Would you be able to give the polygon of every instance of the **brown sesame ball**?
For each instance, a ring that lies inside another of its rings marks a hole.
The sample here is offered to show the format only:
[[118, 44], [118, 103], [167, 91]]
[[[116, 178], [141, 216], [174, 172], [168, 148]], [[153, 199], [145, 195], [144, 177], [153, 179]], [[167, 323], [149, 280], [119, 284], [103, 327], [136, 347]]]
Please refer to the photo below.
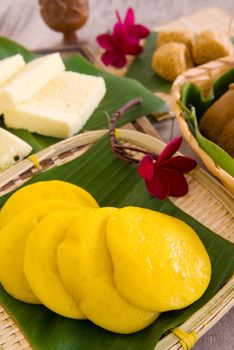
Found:
[[172, 42], [176, 42], [185, 44], [191, 52], [194, 42], [194, 35], [190, 30], [186, 29], [180, 29], [178, 30], [163, 31], [158, 34], [157, 41], [157, 47], [159, 47], [167, 43]]
[[193, 58], [195, 63], [199, 65], [206, 63], [213, 60], [233, 54], [233, 46], [228, 36], [224, 34], [216, 32], [210, 30], [206, 30], [201, 32], [196, 36], [195, 41], [193, 48]]
[[173, 81], [177, 76], [181, 74], [188, 69], [193, 66], [190, 55], [189, 51], [186, 45], [182, 43], [177, 43], [171, 42], [173, 43], [168, 43], [161, 46], [154, 52], [151, 65], [156, 74], [168, 81]]

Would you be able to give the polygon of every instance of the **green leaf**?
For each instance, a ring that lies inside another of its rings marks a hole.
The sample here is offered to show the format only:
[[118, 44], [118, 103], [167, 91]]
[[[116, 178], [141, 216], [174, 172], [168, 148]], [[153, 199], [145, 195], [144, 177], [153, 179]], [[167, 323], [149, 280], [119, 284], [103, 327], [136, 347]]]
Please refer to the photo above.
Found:
[[26, 62], [27, 62], [37, 57], [36, 55], [32, 53], [22, 46], [15, 42], [10, 40], [10, 39], [3, 37], [0, 36], [0, 59], [3, 59], [10, 56], [17, 54], [21, 54], [24, 58]]
[[[196, 302], [185, 309], [178, 311], [163, 313], [156, 322], [143, 331], [130, 335], [119, 335], [104, 330], [87, 321], [70, 320], [59, 316], [41, 306], [22, 303], [9, 296], [4, 290], [0, 287], [0, 303], [15, 320], [35, 350], [125, 350], [153, 350], [160, 337], [169, 329], [173, 328], [184, 321], [215, 295], [218, 291], [232, 275], [234, 268], [234, 257], [232, 244], [214, 233], [178, 208], [170, 200], [160, 201], [150, 196], [145, 189], [144, 182], [139, 177], [136, 165], [129, 165], [115, 157], [109, 146], [110, 138], [106, 136], [81, 157], [57, 168], [52, 169], [35, 177], [31, 182], [43, 181], [53, 179], [58, 179], [70, 182], [81, 186], [90, 192], [97, 199], [101, 206], [113, 206], [120, 207], [130, 205], [139, 206], [163, 212], [181, 219], [192, 227], [197, 233], [205, 245], [212, 262], [212, 275], [211, 282], [205, 294]], [[0, 198], [0, 205], [4, 204], [9, 195]]]
[[[155, 112], [167, 112], [168, 109], [164, 101], [154, 95], [137, 81], [130, 79], [118, 77], [100, 70], [96, 68], [79, 55], [74, 55], [64, 60], [67, 70], [71, 70], [76, 72], [80, 72], [91, 75], [102, 76], [105, 80], [107, 88], [107, 93], [97, 109], [94, 112], [82, 130], [91, 130], [103, 128], [108, 128], [108, 117], [126, 102], [131, 99], [139, 97], [143, 99], [143, 104], [136, 106], [126, 113], [125, 119], [119, 120], [118, 126], [135, 120], [144, 115], [148, 115]], [[33, 134], [24, 130], [11, 130], [16, 135], [20, 137], [30, 144], [35, 152], [59, 141], [58, 139]], [[36, 57], [35, 55], [16, 43], [0, 36], [0, 59], [13, 55], [17, 53], [21, 53], [27, 61]]]
[[226, 152], [220, 147], [219, 146], [203, 136], [200, 132], [198, 126], [198, 124], [196, 116], [196, 111], [194, 107], [192, 107], [192, 109], [190, 113], [190, 121], [192, 121], [195, 129], [195, 136], [197, 140], [200, 147], [213, 159], [214, 163], [223, 169], [227, 172], [232, 176], [234, 177], [234, 159]]
[[126, 75], [127, 77], [132, 78], [138, 81], [153, 92], [170, 92], [172, 84], [169, 82], [161, 78], [152, 70], [151, 66], [151, 62], [153, 54], [156, 49], [157, 33], [152, 32], [146, 40], [142, 54], [136, 57], [133, 62], [130, 66]]
[[[180, 107], [183, 111], [183, 114], [186, 121], [191, 132], [196, 139], [200, 147], [213, 159], [214, 163], [224, 170], [232, 176], [234, 177], [234, 159], [226, 152], [219, 146], [203, 136], [200, 132], [197, 118], [196, 113], [196, 109], [193, 105], [190, 110], [182, 101], [177, 101]], [[184, 98], [183, 101], [187, 101]]]
[[212, 101], [211, 99], [205, 99], [201, 91], [197, 86], [192, 83], [188, 81], [183, 84], [181, 92], [181, 100], [184, 105], [188, 108], [189, 108], [193, 105], [194, 106], [196, 106], [196, 110], [197, 116], [200, 120], [201, 117], [211, 105]]
[[234, 69], [231, 69], [228, 71], [216, 80], [213, 86], [213, 92], [214, 98], [212, 102], [213, 103], [217, 100], [229, 89], [229, 85], [234, 82]]
[[211, 141], [205, 137], [200, 133], [199, 127], [199, 123], [203, 114], [205, 113], [210, 106], [228, 90], [228, 86], [232, 83], [234, 83], [234, 69], [231, 69], [216, 80], [210, 91], [209, 96], [207, 99], [204, 98], [200, 89], [195, 85], [190, 82], [186, 82], [182, 87], [181, 94], [181, 101], [178, 101], [181, 109], [182, 107], [184, 117], [188, 125], [191, 132], [196, 139], [200, 147], [213, 159], [214, 163], [234, 177], [234, 160], [229, 154], [216, 144]]

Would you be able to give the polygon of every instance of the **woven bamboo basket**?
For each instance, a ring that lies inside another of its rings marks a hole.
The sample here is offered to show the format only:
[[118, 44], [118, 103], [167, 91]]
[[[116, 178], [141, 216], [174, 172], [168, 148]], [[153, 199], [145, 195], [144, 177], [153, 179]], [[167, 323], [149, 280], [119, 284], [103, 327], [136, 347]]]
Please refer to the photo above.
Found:
[[[232, 68], [234, 68], [234, 56], [228, 56], [191, 69], [187, 71], [178, 77], [174, 82], [172, 88], [172, 93], [174, 97], [175, 101], [179, 100], [181, 96], [181, 88], [186, 81], [190, 81], [198, 86], [203, 92], [205, 94], [207, 93], [215, 80], [221, 75]], [[179, 105], [175, 103], [174, 106], [176, 116], [182, 133], [184, 137], [212, 174], [217, 177], [230, 192], [234, 195], [234, 178], [220, 167], [216, 165], [212, 159], [204, 150], [200, 148], [199, 144], [190, 131], [186, 122], [184, 118], [182, 109]]]
[[[205, 171], [198, 167], [188, 178], [190, 190], [187, 196], [181, 198], [173, 199], [174, 203], [186, 212], [194, 217], [202, 223], [230, 241], [234, 241], [234, 231], [233, 233], [234, 218], [233, 197], [223, 186]], [[107, 132], [107, 130], [97, 130], [99, 131], [88, 132], [60, 142], [41, 151], [36, 154], [36, 158], [39, 163], [34, 162], [30, 159], [25, 159], [13, 167], [0, 174], [0, 195], [3, 195], [12, 190], [18, 187], [37, 174], [67, 162], [78, 157], [89, 149], [89, 147]], [[198, 338], [208, 331], [225, 313], [229, 311], [234, 304], [232, 292], [234, 285], [234, 278], [232, 278], [210, 301], [184, 323], [180, 327], [188, 333], [196, 331]], [[0, 306], [0, 346], [5, 350], [19, 349], [23, 350], [32, 349], [13, 320], [7, 314]], [[166, 144], [154, 137], [136, 131], [120, 129], [120, 136], [124, 141], [146, 149], [152, 152], [159, 153]], [[172, 350], [181, 349], [180, 339], [175, 335], [171, 333], [163, 338], [156, 346], [154, 350]]]

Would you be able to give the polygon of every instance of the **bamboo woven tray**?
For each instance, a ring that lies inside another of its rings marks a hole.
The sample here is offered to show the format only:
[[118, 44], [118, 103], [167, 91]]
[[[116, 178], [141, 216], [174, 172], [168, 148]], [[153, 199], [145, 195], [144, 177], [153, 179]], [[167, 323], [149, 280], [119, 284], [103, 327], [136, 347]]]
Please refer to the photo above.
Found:
[[[234, 68], [234, 56], [225, 57], [191, 69], [187, 71], [178, 77], [173, 84], [172, 89], [172, 93], [175, 99], [175, 100], [179, 100], [181, 95], [181, 88], [186, 81], [190, 81], [197, 85], [206, 94], [209, 90], [215, 80], [221, 75], [232, 68]], [[229, 190], [234, 195], [234, 178], [229, 174], [221, 168], [217, 166], [209, 155], [205, 151], [201, 149], [197, 141], [194, 137], [190, 131], [186, 122], [183, 115], [183, 112], [179, 105], [175, 103], [175, 111], [178, 123], [179, 123], [181, 131], [183, 135], [187, 141], [191, 146], [196, 153], [202, 160], [205, 165], [213, 175], [217, 177]]]
[[[199, 167], [188, 179], [190, 189], [189, 194], [185, 197], [173, 200], [176, 205], [205, 225], [230, 241], [234, 241], [234, 235], [233, 230], [234, 224], [233, 213], [234, 215], [233, 201], [233, 197], [212, 177]], [[50, 168], [52, 168], [67, 162], [79, 156], [88, 150], [92, 144], [102, 136], [107, 133], [107, 130], [97, 130], [99, 131], [88, 132], [60, 142], [36, 154], [36, 158], [39, 162], [40, 167], [30, 159], [25, 159], [13, 167], [7, 170], [0, 175], [0, 196], [18, 187], [35, 175]], [[229, 311], [234, 304], [232, 293], [234, 285], [234, 278], [232, 278], [209, 302], [191, 317], [180, 327], [189, 333], [195, 331], [199, 338], [211, 328], [225, 313]], [[19, 349], [23, 350], [31, 348], [13, 320], [7, 314], [1, 307], [0, 310], [0, 346], [5, 350]], [[120, 137], [127, 142], [147, 149], [152, 152], [160, 153], [165, 144], [154, 137], [135, 131], [122, 129], [120, 132]], [[155, 348], [155, 350], [169, 350], [181, 349], [180, 340], [173, 334], [169, 334], [160, 341]]]

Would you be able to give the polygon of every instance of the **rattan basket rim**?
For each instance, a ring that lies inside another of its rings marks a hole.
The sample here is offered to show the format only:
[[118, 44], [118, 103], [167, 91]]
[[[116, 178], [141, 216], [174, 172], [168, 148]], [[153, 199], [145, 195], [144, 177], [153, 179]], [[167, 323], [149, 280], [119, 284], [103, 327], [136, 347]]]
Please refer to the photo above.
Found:
[[[13, 167], [0, 174], [0, 196], [18, 187], [37, 173], [69, 161], [84, 153], [87, 149], [101, 137], [109, 132], [106, 130], [97, 130], [78, 135], [66, 140], [64, 140], [39, 152], [35, 155], [41, 165], [46, 160], [53, 160], [52, 164], [48, 167], [39, 169], [34, 164], [31, 159], [25, 159]], [[180, 326], [187, 332], [196, 331], [199, 338], [205, 333], [227, 312], [233, 307], [234, 303], [232, 296], [232, 292], [234, 285], [234, 278], [231, 278], [227, 284], [204, 306], [184, 323]], [[200, 183], [211, 192], [218, 202], [222, 204], [230, 214], [228, 215], [234, 216], [233, 201], [233, 197], [224, 187], [205, 171], [198, 167], [195, 172], [191, 174], [191, 178], [194, 178], [196, 182]], [[147, 135], [137, 131], [119, 129], [119, 135], [123, 140], [157, 153], [161, 152], [165, 144], [161, 141], [152, 136]], [[174, 334], [169, 334], [159, 341], [154, 350], [173, 350], [181, 348], [178, 338]], [[20, 175], [28, 171], [27, 177], [21, 177]], [[10, 182], [10, 185], [6, 187], [6, 184]], [[0, 331], [0, 341], [1, 339], [1, 329]]]
[[197, 85], [204, 90], [210, 87], [215, 79], [230, 69], [234, 67], [234, 56], [227, 56], [196, 67], [189, 70], [177, 77], [173, 84], [172, 89], [172, 94], [175, 100], [174, 106], [176, 117], [183, 135], [187, 141], [191, 146], [195, 152], [201, 159], [210, 172], [215, 176], [228, 188], [230, 192], [234, 194], [234, 178], [224, 170], [215, 164], [212, 158], [202, 149], [200, 147], [197, 141], [190, 131], [186, 122], [183, 115], [183, 112], [179, 104], [176, 103], [176, 101], [180, 100], [181, 94], [181, 88], [186, 81], [190, 81]]

